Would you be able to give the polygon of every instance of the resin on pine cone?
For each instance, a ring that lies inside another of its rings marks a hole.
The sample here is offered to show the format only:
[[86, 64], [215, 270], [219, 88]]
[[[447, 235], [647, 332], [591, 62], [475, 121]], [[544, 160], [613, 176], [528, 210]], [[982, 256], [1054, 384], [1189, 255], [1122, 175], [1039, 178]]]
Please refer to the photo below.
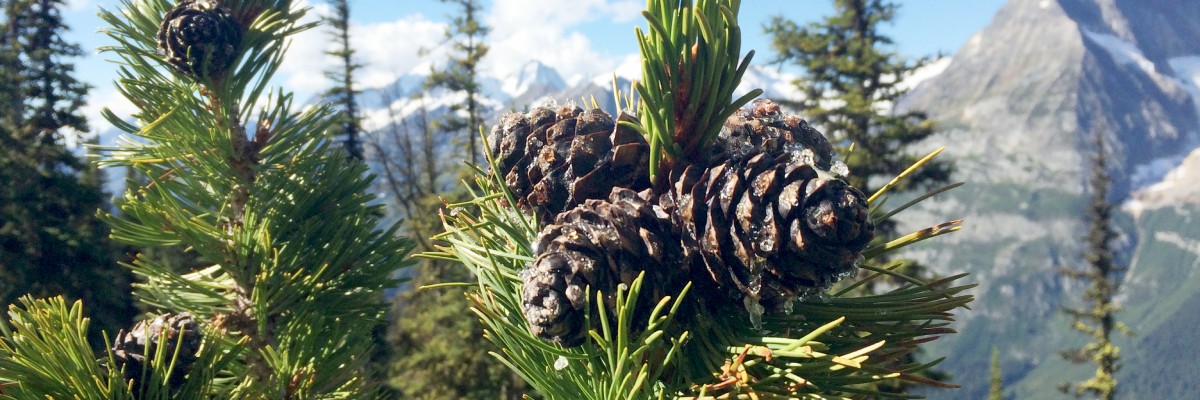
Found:
[[585, 318], [598, 318], [594, 303], [586, 309], [588, 293], [601, 292], [599, 299], [608, 310], [615, 309], [618, 285], [631, 285], [640, 273], [646, 272], [639, 295], [634, 321], [645, 322], [655, 301], [666, 296], [677, 295], [689, 279], [677, 240], [671, 232], [670, 220], [663, 210], [653, 203], [649, 190], [637, 193], [627, 189], [618, 188], [613, 190], [608, 200], [589, 199], [577, 207], [558, 215], [554, 222], [543, 229], [535, 242], [537, 257], [523, 273], [522, 310], [534, 334], [543, 339], [565, 346], [577, 346], [586, 339]]
[[555, 108], [539, 107], [525, 113], [512, 113], [503, 117], [488, 137], [489, 151], [495, 159], [497, 171], [505, 180], [506, 185], [515, 198], [518, 207], [531, 211], [542, 225], [551, 222], [556, 215], [590, 199], [606, 199], [613, 188], [623, 188], [638, 191], [649, 188], [648, 160], [650, 147], [637, 131], [618, 126], [611, 116], [599, 109], [584, 110], [574, 105]]
[[199, 325], [190, 313], [164, 314], [153, 319], [140, 321], [128, 331], [121, 330], [116, 337], [112, 352], [117, 368], [122, 368], [125, 381], [135, 381], [134, 392], [135, 396], [139, 396], [144, 382], [136, 382], [142, 379], [144, 370], [153, 372], [151, 366], [159, 346], [165, 346], [165, 354], [169, 357], [175, 357], [175, 363], [170, 376], [165, 378], [172, 390], [178, 389], [184, 383], [184, 378], [191, 370], [195, 362], [203, 338]]
[[217, 77], [223, 75], [236, 59], [243, 29], [227, 8], [221, 6], [217, 0], [183, 0], [166, 13], [157, 34], [157, 49], [171, 67], [186, 75], [201, 77]]
[[750, 107], [741, 108], [727, 119], [713, 146], [711, 159], [740, 159], [756, 153], [765, 153], [776, 154], [782, 152], [788, 152], [803, 163], [809, 164], [823, 170], [829, 170], [833, 168], [834, 149], [825, 137], [798, 115], [784, 113], [779, 105], [771, 100], [760, 99], [754, 101]]

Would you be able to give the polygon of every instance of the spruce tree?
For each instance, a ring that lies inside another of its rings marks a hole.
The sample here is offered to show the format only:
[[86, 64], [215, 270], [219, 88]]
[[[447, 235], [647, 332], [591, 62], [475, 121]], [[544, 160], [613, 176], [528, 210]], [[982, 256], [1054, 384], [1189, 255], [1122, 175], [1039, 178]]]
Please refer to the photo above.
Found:
[[[448, 282], [469, 282], [474, 279], [460, 264], [446, 260], [422, 259], [415, 268], [408, 288], [398, 293], [394, 299], [393, 324], [390, 328], [389, 338], [395, 357], [390, 367], [390, 384], [408, 398], [517, 399], [525, 389], [523, 383], [489, 353], [491, 349], [483, 337], [483, 326], [475, 316], [462, 313], [469, 307], [463, 286], [436, 284]], [[399, 216], [405, 220], [405, 231], [417, 240], [419, 249], [426, 252], [436, 250], [434, 237], [444, 232], [438, 213], [446, 203], [461, 200], [466, 191], [455, 187], [455, 182], [466, 175], [464, 160], [446, 159], [442, 145], [446, 141], [444, 120], [433, 121], [426, 107], [421, 107], [416, 114], [406, 119], [400, 118], [392, 107], [396, 100], [395, 90], [384, 90], [383, 102], [389, 106], [391, 124], [372, 135], [372, 146], [378, 159], [373, 160], [382, 171], [384, 190]], [[473, 11], [469, 17], [476, 24]], [[457, 119], [453, 114], [443, 118]]]
[[[106, 203], [101, 173], [66, 146], [69, 136], [83, 142], [88, 125], [81, 111], [89, 87], [73, 77], [74, 67], [70, 60], [83, 54], [81, 49], [62, 38], [68, 27], [64, 24], [60, 10], [64, 5], [62, 0], [0, 0], [4, 13], [0, 44], [0, 169], [0, 304], [10, 304], [25, 293], [40, 296], [62, 295], [95, 304], [97, 325], [108, 330], [128, 324], [134, 312], [129, 294], [129, 274], [116, 265], [116, 253], [108, 238], [108, 230], [95, 215]], [[99, 342], [100, 336], [92, 336], [93, 342]]]
[[1125, 270], [1117, 261], [1113, 245], [1118, 236], [1112, 225], [1113, 205], [1108, 198], [1111, 179], [1109, 175], [1106, 148], [1101, 135], [1097, 134], [1095, 138], [1096, 153], [1092, 161], [1090, 184], [1090, 200], [1086, 213], [1091, 225], [1085, 239], [1089, 250], [1083, 255], [1088, 265], [1086, 269], [1065, 269], [1062, 274], [1070, 278], [1091, 283], [1081, 296], [1087, 308], [1064, 308], [1065, 312], [1071, 317], [1071, 328], [1090, 337], [1091, 342], [1082, 347], [1065, 350], [1061, 354], [1064, 359], [1077, 364], [1094, 363], [1097, 369], [1091, 378], [1077, 383], [1064, 383], [1059, 389], [1080, 396], [1091, 395], [1101, 399], [1110, 400], [1116, 398], [1117, 388], [1116, 372], [1120, 370], [1119, 349], [1112, 341], [1115, 332], [1129, 333], [1129, 329], [1115, 318], [1121, 308], [1114, 301], [1120, 286], [1120, 280]]
[[[460, 8], [460, 12], [454, 15], [449, 26], [445, 32], [445, 43], [450, 46], [450, 58], [446, 64], [440, 68], [433, 68], [425, 84], [430, 89], [439, 88], [465, 95], [464, 102], [451, 105], [450, 110], [438, 123], [438, 129], [448, 134], [459, 134], [466, 138], [468, 159], [472, 165], [479, 165], [477, 141], [484, 111], [481, 107], [480, 100], [479, 65], [490, 49], [483, 41], [490, 29], [481, 23], [477, 16], [483, 8], [479, 0], [438, 0], [444, 3], [449, 3]], [[465, 111], [466, 117], [458, 115], [459, 111]]]
[[[900, 5], [888, 0], [834, 0], [834, 15], [802, 27], [781, 16], [772, 18], [766, 28], [777, 54], [776, 63], [798, 65], [802, 73], [796, 84], [803, 94], [802, 98], [784, 103], [795, 107], [815, 125], [831, 136], [831, 140], [845, 155], [845, 163], [851, 173], [847, 178], [850, 183], [868, 193], [874, 193], [894, 174], [919, 160], [920, 156], [908, 150], [910, 146], [927, 138], [935, 132], [934, 124], [920, 111], [898, 113], [889, 109], [906, 91], [900, 86], [901, 80], [926, 63], [925, 59], [907, 60], [889, 48], [894, 42], [880, 31], [881, 25], [892, 22]], [[931, 161], [891, 189], [896, 197], [912, 197], [915, 189], [942, 186], [950, 179], [950, 165], [944, 162]], [[875, 267], [904, 271], [906, 275], [930, 277], [927, 268], [911, 260], [893, 260], [888, 256], [873, 261]], [[874, 274], [860, 287], [868, 293], [887, 289], [878, 287], [881, 282], [897, 283], [895, 279], [887, 279], [886, 275]], [[875, 226], [881, 237], [892, 237], [898, 232], [894, 221], [889, 219]], [[896, 361], [902, 365], [915, 363], [918, 355], [908, 354]], [[899, 393], [907, 392], [905, 382], [893, 381], [897, 385], [886, 389]], [[926, 375], [942, 379], [949, 378], [944, 372], [929, 370]], [[873, 279], [883, 275], [883, 280]]]
[[1003, 376], [1001, 368], [999, 351], [997, 349], [993, 348], [991, 359], [990, 383], [988, 395], [988, 400], [1004, 400], [1003, 389]]
[[126, 117], [105, 110], [106, 119], [130, 136], [104, 150], [102, 165], [132, 167], [151, 181], [128, 189], [119, 203], [120, 217], [107, 216], [114, 239], [138, 247], [176, 247], [197, 253], [208, 264], [180, 273], [141, 256], [126, 266], [144, 281], [136, 287], [138, 298], [154, 312], [144, 320], [120, 331], [104, 331], [112, 346], [96, 354], [82, 339], [92, 328], [85, 314], [96, 306], [57, 298], [22, 298], [0, 326], [0, 399], [54, 398], [121, 399], [228, 399], [375, 398], [366, 375], [374, 327], [383, 322], [387, 308], [380, 300], [381, 290], [398, 284], [389, 277], [406, 263], [409, 242], [378, 226], [380, 210], [370, 194], [365, 164], [350, 161], [326, 130], [337, 120], [332, 106], [295, 107], [290, 93], [268, 86], [283, 57], [289, 37], [315, 25], [299, 23], [307, 10], [294, 8], [289, 0], [206, 1], [124, 0], [117, 11], [101, 11], [115, 45], [105, 49], [120, 62], [118, 88], [139, 110]]
[[356, 98], [362, 92], [355, 89], [354, 72], [363, 66], [354, 61], [355, 50], [351, 47], [349, 28], [350, 20], [349, 0], [330, 0], [333, 6], [334, 14], [325, 20], [332, 30], [331, 35], [337, 48], [326, 53], [338, 59], [335, 70], [327, 71], [326, 75], [336, 84], [326, 93], [326, 97], [340, 108], [339, 122], [340, 134], [344, 136], [344, 147], [352, 159], [363, 160], [362, 144], [360, 136], [361, 130], [361, 119]]
[[[794, 107], [815, 126], [821, 129], [845, 155], [845, 162], [851, 173], [847, 178], [850, 184], [872, 194], [893, 176], [921, 158], [907, 148], [927, 138], [935, 132], [934, 125], [921, 111], [898, 113], [889, 109], [905, 92], [900, 82], [926, 63], [925, 59], [910, 60], [902, 57], [889, 48], [894, 41], [880, 31], [881, 26], [894, 20], [899, 5], [887, 0], [834, 0], [834, 15], [802, 27], [780, 15], [771, 19], [766, 28], [777, 56], [774, 63], [797, 65], [802, 71], [796, 83], [803, 94], [802, 98], [782, 102]], [[931, 188], [946, 183], [950, 172], [949, 164], [933, 160], [892, 190], [903, 193], [913, 187]], [[894, 225], [886, 223], [878, 227], [882, 232], [895, 233]]]

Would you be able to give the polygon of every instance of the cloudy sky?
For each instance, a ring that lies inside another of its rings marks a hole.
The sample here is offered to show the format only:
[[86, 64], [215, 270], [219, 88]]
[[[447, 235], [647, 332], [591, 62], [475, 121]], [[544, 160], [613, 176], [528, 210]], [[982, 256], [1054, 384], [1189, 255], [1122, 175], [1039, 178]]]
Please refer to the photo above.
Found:
[[[503, 78], [533, 59], [557, 69], [569, 83], [617, 73], [626, 76], [637, 74], [634, 26], [645, 25], [640, 15], [644, 0], [484, 0], [483, 22], [492, 28], [487, 40], [492, 47], [482, 66], [484, 74]], [[364, 68], [358, 76], [360, 85], [367, 87], [384, 86], [402, 74], [428, 71], [430, 63], [444, 58], [442, 39], [451, 8], [437, 0], [352, 0], [352, 43]], [[951, 54], [989, 21], [1004, 0], [917, 0], [905, 2], [895, 24], [886, 28], [903, 55]], [[127, 115], [133, 110], [114, 90], [115, 67], [92, 49], [113, 43], [106, 36], [96, 33], [104, 26], [96, 15], [98, 8], [115, 9], [118, 0], [70, 0], [65, 16], [72, 29], [68, 39], [81, 44], [90, 54], [76, 63], [79, 77], [93, 85], [87, 112], [95, 130], [108, 128], [98, 117], [100, 107], [110, 107], [119, 115]], [[326, 30], [318, 29], [297, 36], [278, 78], [280, 83], [303, 99], [330, 86], [323, 74], [335, 61], [323, 53], [331, 43]], [[756, 49], [758, 63], [772, 58], [768, 40], [761, 27], [773, 15], [782, 15], [804, 24], [831, 13], [830, 0], [744, 0], [741, 15], [745, 39], [742, 49]], [[326, 0], [298, 0], [314, 8], [313, 16], [328, 13]], [[419, 49], [431, 50], [422, 56]]]

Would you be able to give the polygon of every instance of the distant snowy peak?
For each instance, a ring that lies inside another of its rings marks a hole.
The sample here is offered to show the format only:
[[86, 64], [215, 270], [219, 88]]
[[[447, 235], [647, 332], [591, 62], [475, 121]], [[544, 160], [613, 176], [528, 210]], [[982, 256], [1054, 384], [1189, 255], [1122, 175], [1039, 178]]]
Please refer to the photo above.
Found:
[[522, 67], [517, 73], [502, 80], [500, 90], [513, 98], [522, 97], [535, 91], [548, 92], [554, 92], [566, 89], [567, 85], [557, 71], [537, 61], [531, 61]]
[[734, 92], [735, 97], [741, 96], [756, 88], [763, 89], [763, 94], [759, 97], [775, 100], [797, 100], [804, 96], [794, 84], [796, 76], [779, 70], [780, 69], [752, 64], [746, 71], [739, 86]]

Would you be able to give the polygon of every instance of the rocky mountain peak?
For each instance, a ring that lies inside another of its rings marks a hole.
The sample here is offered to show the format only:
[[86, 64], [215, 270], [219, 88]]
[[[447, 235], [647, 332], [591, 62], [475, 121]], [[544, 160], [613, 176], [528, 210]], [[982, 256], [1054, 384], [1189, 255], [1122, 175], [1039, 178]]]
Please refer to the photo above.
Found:
[[959, 167], [971, 178], [1081, 190], [1090, 136], [1097, 132], [1103, 134], [1119, 161], [1115, 189], [1122, 196], [1132, 190], [1128, 177], [1133, 167], [1185, 150], [1196, 141], [1197, 113], [1185, 83], [1176, 77], [1171, 61], [1186, 55], [1200, 55], [1200, 43], [1174, 32], [1179, 15], [1198, 14], [1196, 19], [1180, 22], [1184, 33], [1200, 27], [1200, 2], [1181, 0], [1012, 0], [998, 12], [991, 24], [971, 38], [955, 56], [947, 71], [919, 86], [900, 106], [904, 108], [925, 110], [948, 131], [941, 141], [951, 146], [950, 151], [969, 161]]
[[[942, 364], [966, 390], [959, 393], [929, 392], [930, 398], [983, 398], [987, 385], [988, 347], [1010, 350], [1003, 356], [1007, 393], [1018, 398], [1058, 399], [1054, 385], [1090, 371], [1067, 366], [1055, 353], [1075, 337], [1059, 307], [1077, 300], [1077, 283], [1062, 278], [1058, 271], [1081, 266], [1088, 223], [1085, 216], [1091, 155], [1095, 153], [1094, 135], [1102, 135], [1114, 179], [1110, 200], [1127, 203], [1114, 223], [1123, 236], [1117, 250], [1129, 265], [1122, 291], [1130, 325], [1150, 332], [1165, 321], [1200, 321], [1200, 311], [1179, 306], [1192, 297], [1200, 299], [1200, 285], [1179, 277], [1200, 271], [1200, 230], [1193, 217], [1200, 214], [1200, 194], [1194, 183], [1200, 171], [1200, 40], [1200, 0], [1009, 0], [990, 23], [960, 48], [944, 71], [920, 84], [896, 105], [901, 110], [924, 110], [942, 129], [928, 144], [947, 147], [946, 155], [955, 158], [956, 178], [969, 184], [905, 213], [901, 226], [916, 230], [955, 216], [969, 221], [964, 230], [953, 235], [936, 250], [914, 249], [908, 254], [945, 275], [969, 271], [978, 282], [976, 312], [963, 316], [954, 328], [963, 333], [935, 345], [944, 347], [933, 353], [955, 355]], [[1176, 345], [1154, 347], [1156, 338], [1147, 336], [1144, 343], [1122, 345], [1122, 357], [1132, 365], [1119, 378], [1136, 398], [1193, 398], [1195, 391], [1178, 396], [1156, 394], [1184, 368], [1160, 367], [1156, 360], [1176, 354]]]

